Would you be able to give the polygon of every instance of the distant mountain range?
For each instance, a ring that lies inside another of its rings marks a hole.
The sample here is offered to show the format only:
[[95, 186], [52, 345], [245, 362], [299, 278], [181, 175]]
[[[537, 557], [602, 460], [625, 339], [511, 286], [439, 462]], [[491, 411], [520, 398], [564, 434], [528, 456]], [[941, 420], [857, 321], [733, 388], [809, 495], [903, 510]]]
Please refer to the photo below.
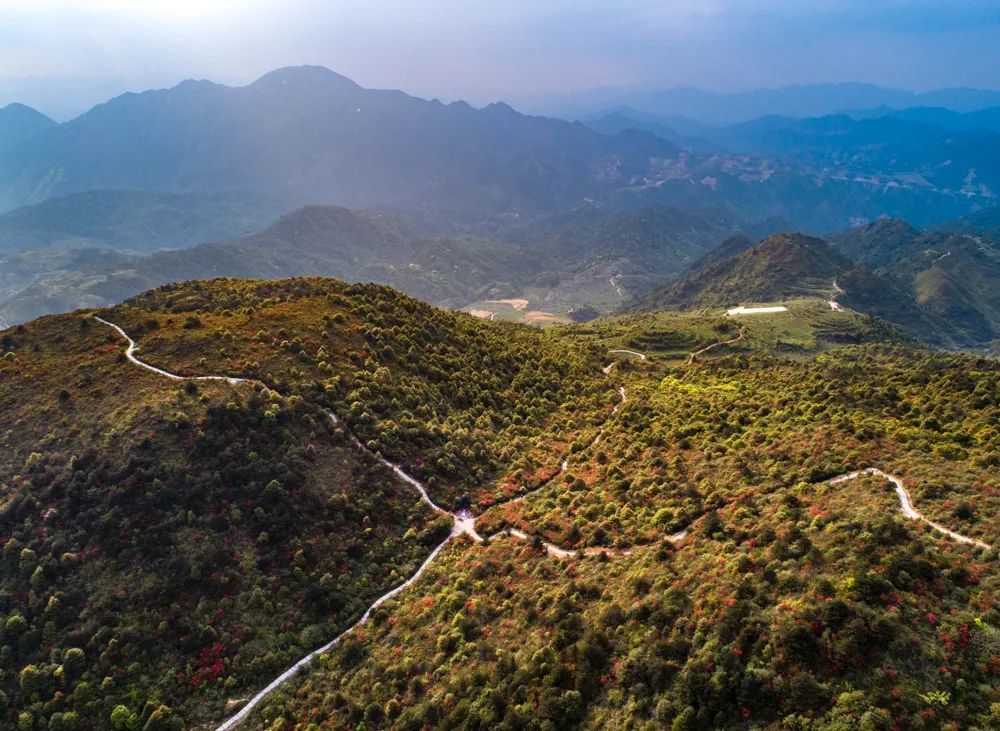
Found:
[[[624, 210], [656, 203], [699, 208], [723, 208], [740, 220], [783, 219], [793, 228], [818, 234], [888, 214], [925, 225], [962, 217], [994, 202], [997, 182], [994, 132], [951, 131], [924, 121], [831, 119], [817, 123], [772, 116], [743, 127], [720, 129], [681, 116], [630, 118], [628, 109], [587, 125], [521, 114], [502, 103], [475, 110], [467, 104], [419, 100], [401, 92], [365, 89], [326, 68], [302, 67], [276, 70], [246, 87], [232, 88], [204, 81], [188, 81], [170, 89], [123, 95], [59, 126], [37, 115], [0, 149], [0, 211], [42, 202], [48, 198], [99, 189], [188, 194], [247, 192], [278, 204], [285, 210], [312, 203], [439, 213], [533, 215], [561, 213], [595, 203]], [[968, 93], [962, 107], [989, 102], [989, 93]], [[974, 126], [981, 122], [951, 119], [948, 124]], [[787, 109], [775, 101], [768, 112]], [[24, 108], [6, 116], [25, 117]]]
[[599, 116], [606, 109], [629, 106], [654, 115], [684, 117], [713, 125], [729, 125], [771, 115], [805, 118], [870, 109], [897, 110], [918, 107], [938, 107], [957, 112], [970, 112], [1000, 105], [1000, 91], [964, 88], [945, 89], [922, 93], [852, 82], [802, 85], [728, 93], [714, 92], [691, 88], [678, 88], [656, 91], [600, 89], [567, 97], [552, 97], [534, 106], [552, 113], [574, 118]]
[[[635, 129], [661, 136], [705, 158], [715, 154], [736, 161], [749, 154], [764, 170], [793, 172], [823, 181], [829, 191], [822, 205], [840, 205], [871, 211], [871, 204], [883, 206], [882, 215], [901, 216], [925, 225], [940, 221], [945, 208], [963, 199], [974, 208], [996, 206], [1000, 189], [1000, 106], [965, 114], [930, 108], [917, 108], [883, 116], [855, 118], [844, 114], [802, 119], [771, 115], [721, 128], [675, 117], [662, 119], [623, 108], [586, 123], [604, 134], [620, 134]], [[872, 200], [839, 201], [841, 194], [836, 189], [846, 182], [882, 191]], [[932, 195], [921, 211], [918, 205], [905, 214], [899, 212], [907, 200]], [[802, 215], [790, 209], [796, 195], [789, 189], [785, 197], [785, 215], [799, 221]], [[804, 180], [798, 185], [801, 196], [808, 198], [809, 184]]]
[[742, 229], [738, 221], [720, 210], [651, 206], [631, 211], [609, 211], [593, 206], [528, 221], [500, 217], [477, 222], [428, 220], [416, 216], [352, 210], [334, 206], [308, 206], [285, 216], [257, 233], [221, 242], [139, 256], [104, 249], [60, 250], [11, 255], [0, 261], [0, 313], [8, 322], [20, 322], [48, 313], [116, 303], [134, 294], [168, 282], [219, 277], [277, 278], [302, 275], [327, 275], [349, 280], [389, 284], [439, 306], [458, 308], [477, 300], [526, 296], [561, 314], [575, 305], [597, 305], [605, 312], [615, 308], [632, 295], [675, 276], [724, 237]]
[[675, 146], [650, 134], [600, 135], [582, 125], [521, 115], [501, 103], [477, 110], [462, 102], [447, 105], [415, 98], [398, 91], [365, 90], [348, 79], [324, 68], [300, 67], [273, 71], [247, 87], [231, 88], [204, 81], [187, 81], [171, 89], [124, 95], [24, 142], [0, 157], [0, 207], [9, 209], [57, 195], [102, 188], [195, 192], [241, 189], [292, 203], [333, 202], [355, 206], [397, 206], [428, 210], [535, 210], [557, 208], [616, 187], [648, 169], [650, 159], [674, 156]]

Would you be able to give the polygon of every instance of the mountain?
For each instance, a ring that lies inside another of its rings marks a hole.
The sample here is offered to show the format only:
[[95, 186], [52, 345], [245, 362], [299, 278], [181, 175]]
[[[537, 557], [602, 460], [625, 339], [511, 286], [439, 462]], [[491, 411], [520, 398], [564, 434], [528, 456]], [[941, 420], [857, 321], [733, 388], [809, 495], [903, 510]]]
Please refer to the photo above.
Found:
[[532, 210], [556, 207], [596, 194], [648, 169], [650, 158], [671, 156], [675, 147], [651, 135], [636, 133], [607, 137], [578, 124], [521, 115], [502, 103], [476, 110], [461, 101], [449, 105], [418, 99], [399, 92], [364, 89], [346, 78], [319, 66], [275, 70], [246, 87], [231, 88], [204, 81], [187, 81], [174, 88], [120, 96], [0, 157], [0, 207], [9, 208], [72, 192], [103, 188], [190, 192], [242, 189], [291, 203], [330, 202], [356, 206], [399, 206], [419, 209]]
[[226, 242], [204, 244], [187, 249], [116, 258], [89, 256], [73, 262], [59, 262], [66, 268], [41, 276], [36, 283], [18, 291], [0, 303], [0, 312], [11, 322], [23, 321], [47, 312], [113, 304], [152, 287], [171, 282], [208, 277], [278, 278], [308, 275], [329, 275], [352, 281], [389, 283], [425, 300], [454, 308], [489, 295], [491, 288], [509, 288], [529, 281], [554, 265], [542, 255], [525, 248], [493, 241], [435, 236], [428, 233], [430, 227], [406, 217], [351, 210], [332, 206], [310, 206], [286, 215], [259, 232]]
[[187, 247], [206, 241], [233, 237], [256, 230], [269, 223], [282, 212], [278, 205], [261, 197], [239, 192], [195, 194], [178, 194], [120, 190], [94, 190], [51, 199], [0, 215], [0, 254], [42, 249], [63, 249], [93, 247], [107, 247], [135, 252]]
[[[140, 190], [164, 193], [248, 192], [276, 202], [285, 210], [312, 203], [451, 214], [500, 214], [529, 217], [572, 210], [593, 203], [623, 210], [658, 203], [684, 207], [725, 208], [742, 219], [783, 218], [798, 230], [817, 232], [842, 229], [857, 221], [887, 214], [926, 225], [967, 215], [988, 201], [996, 188], [997, 167], [986, 132], [953, 133], [951, 141], [933, 140], [928, 148], [893, 145], [885, 139], [856, 153], [792, 151], [788, 154], [731, 152], [701, 137], [711, 132], [679, 117], [610, 120], [603, 135], [584, 124], [524, 115], [499, 102], [477, 110], [461, 102], [446, 104], [414, 98], [401, 92], [365, 89], [326, 68], [304, 67], [275, 70], [246, 87], [231, 88], [204, 81], [187, 81], [173, 88], [120, 96], [0, 154], [0, 211], [89, 190]], [[650, 132], [669, 133], [664, 124], [684, 135], [676, 144]]]
[[724, 209], [694, 208], [657, 204], [629, 210], [617, 211], [591, 206], [529, 222], [522, 226], [513, 226], [502, 234], [505, 239], [552, 257], [564, 271], [577, 271], [601, 262], [626, 292], [636, 293], [678, 276], [696, 259], [725, 238], [745, 229], [770, 228], [771, 222], [746, 224]]
[[962, 346], [981, 345], [1000, 338], [1000, 245], [987, 239], [942, 231], [918, 231], [903, 222], [885, 219], [831, 237], [831, 244], [883, 277], [893, 280], [900, 289], [907, 292], [921, 311], [939, 323], [937, 330], [938, 342]]
[[652, 293], [640, 300], [643, 308], [689, 308], [734, 305], [758, 302], [771, 302], [816, 293], [831, 288], [833, 280], [852, 267], [851, 262], [834, 251], [822, 240], [800, 234], [784, 233], [773, 235], [747, 248], [741, 248], [747, 243], [743, 237], [724, 241], [725, 253], [704, 259], [691, 271], [678, 281]]
[[[728, 240], [696, 262], [681, 279], [638, 298], [629, 310], [692, 309], [775, 302], [804, 297], [835, 298], [841, 306], [886, 320], [922, 342], [950, 348], [985, 347], [995, 336], [990, 326], [995, 308], [989, 283], [997, 280], [996, 263], [984, 256], [959, 267], [965, 274], [945, 275], [933, 261], [941, 255], [921, 246], [904, 251], [898, 240], [921, 236], [904, 222], [884, 222], [855, 230], [851, 236], [838, 236], [828, 242], [799, 234], [777, 234], [755, 244], [741, 235]], [[971, 296], [968, 289], [981, 293]], [[891, 259], [892, 265], [879, 264]]]
[[[242, 375], [264, 382], [191, 381], [181, 384], [126, 361], [124, 338], [86, 313], [48, 317], [5, 332], [0, 340], [0, 523], [5, 537], [0, 573], [5, 645], [0, 726], [14, 729], [27, 716], [60, 727], [174, 729], [222, 719], [228, 698], [240, 698], [354, 622], [372, 601], [410, 575], [451, 530], [452, 519], [431, 509], [414, 487], [375, 456], [384, 454], [421, 479], [438, 504], [456, 507], [465, 492], [479, 491], [519, 469], [519, 486], [533, 484], [522, 472], [548, 469], [553, 456], [537, 445], [567, 439], [556, 423], [564, 401], [571, 402], [578, 429], [609, 401], [593, 354], [533, 329], [444, 312], [382, 287], [313, 279], [276, 282], [223, 280], [163, 288], [100, 316], [123, 326], [140, 342], [141, 356], [180, 373], [195, 368]], [[233, 335], [235, 348], [224, 354], [213, 334], [218, 325]], [[367, 451], [345, 434], [345, 428], [371, 446]]]
[[55, 127], [57, 123], [45, 115], [27, 106], [14, 103], [0, 109], [0, 151], [13, 148]]
[[[994, 359], [875, 343], [787, 355], [762, 327], [733, 345], [737, 352], [693, 360], [611, 353], [635, 333], [636, 321], [681, 322], [658, 315], [627, 316], [546, 331], [436, 309], [384, 286], [301, 278], [276, 281], [221, 279], [165, 285], [96, 315], [123, 328], [136, 345], [88, 312], [46, 317], [0, 333], [0, 594], [3, 636], [0, 727], [165, 731], [216, 727], [246, 709], [240, 728], [699, 728], [996, 727], [1000, 613], [982, 594], [996, 584], [1000, 497], [987, 488], [998, 476], [1000, 368]], [[816, 239], [785, 233], [744, 250], [737, 239], [725, 244], [739, 261], [762, 251], [786, 263], [783, 272], [807, 282], [802, 266], [840, 268], [844, 260]], [[730, 338], [734, 323], [714, 317], [694, 324], [710, 338]]]
[[625, 297], [677, 276], [691, 261], [743, 226], [725, 211], [652, 206], [622, 212], [589, 205], [568, 213], [531, 218], [445, 219], [399, 214], [357, 211], [331, 206], [310, 206], [286, 215], [257, 233], [232, 240], [137, 256], [111, 251], [32, 252], [0, 259], [0, 315], [15, 324], [47, 313], [112, 304], [157, 285], [194, 278], [232, 276], [276, 278], [319, 274], [354, 281], [384, 282], [441, 307], [459, 307], [489, 299], [524, 297], [539, 302], [539, 308], [560, 315], [575, 306], [592, 305], [605, 312], [617, 308]]
[[886, 267], [904, 259], [912, 253], [913, 245], [921, 236], [921, 232], [905, 221], [896, 219], [884, 218], [831, 236], [831, 243], [846, 255], [872, 268]]
[[563, 110], [575, 116], [593, 116], [593, 111], [627, 105], [648, 114], [663, 116], [678, 115], [715, 125], [735, 124], [770, 115], [802, 118], [879, 108], [894, 110], [917, 107], [941, 107], [958, 112], [972, 112], [1000, 105], [1000, 91], [959, 88], [920, 93], [863, 83], [844, 83], [808, 84], [730, 93], [715, 92], [692, 88], [629, 91], [616, 89], [603, 89], [565, 99], [549, 99], [547, 108]]
[[583, 121], [588, 127], [602, 134], [609, 135], [619, 134], [631, 129], [647, 132], [663, 139], [676, 142], [682, 139], [679, 132], [665, 123], [657, 122], [641, 121], [629, 116], [623, 111], [614, 111], [597, 118]]

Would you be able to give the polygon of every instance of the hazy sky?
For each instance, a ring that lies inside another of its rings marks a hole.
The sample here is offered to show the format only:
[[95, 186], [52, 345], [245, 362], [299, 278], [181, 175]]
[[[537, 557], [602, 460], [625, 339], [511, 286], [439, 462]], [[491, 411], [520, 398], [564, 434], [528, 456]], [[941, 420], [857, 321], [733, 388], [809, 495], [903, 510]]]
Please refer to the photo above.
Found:
[[121, 91], [167, 86], [189, 77], [243, 84], [278, 66], [322, 63], [366, 86], [401, 88], [417, 95], [482, 103], [499, 98], [526, 103], [534, 96], [611, 86], [662, 88], [684, 85], [725, 91], [808, 82], [860, 80], [921, 91], [948, 86], [1000, 86], [1000, 0], [591, 0], [0, 0], [0, 105], [18, 99], [62, 118]]

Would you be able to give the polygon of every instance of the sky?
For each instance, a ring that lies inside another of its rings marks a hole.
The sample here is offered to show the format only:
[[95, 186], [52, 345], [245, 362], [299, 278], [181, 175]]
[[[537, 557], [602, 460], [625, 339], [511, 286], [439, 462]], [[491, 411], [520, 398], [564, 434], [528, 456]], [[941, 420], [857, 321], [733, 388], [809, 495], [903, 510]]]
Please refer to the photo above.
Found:
[[245, 84], [276, 67], [304, 64], [325, 65], [368, 87], [399, 88], [420, 96], [483, 104], [500, 98], [529, 109], [594, 88], [661, 89], [685, 85], [726, 92], [813, 82], [862, 81], [919, 91], [958, 86], [989, 88], [1000, 87], [1000, 0], [496, 0], [0, 0], [0, 105], [19, 100], [63, 120], [123, 91], [170, 86], [186, 78], [205, 78], [228, 84]]

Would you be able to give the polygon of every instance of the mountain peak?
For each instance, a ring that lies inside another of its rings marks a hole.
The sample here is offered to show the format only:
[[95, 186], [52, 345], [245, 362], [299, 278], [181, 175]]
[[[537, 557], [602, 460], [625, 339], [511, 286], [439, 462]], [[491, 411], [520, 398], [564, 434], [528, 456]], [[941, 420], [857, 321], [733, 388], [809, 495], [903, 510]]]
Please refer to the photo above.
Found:
[[732, 238], [722, 243], [720, 254], [713, 256], [711, 252], [682, 279], [646, 296], [640, 304], [643, 308], [678, 307], [684, 308], [740, 304], [747, 302], [772, 302], [799, 296], [831, 284], [836, 277], [853, 266], [851, 262], [838, 254], [823, 240], [799, 233], [776, 233], [745, 249], [746, 239]]
[[56, 124], [52, 119], [35, 109], [22, 103], [14, 102], [0, 108], [0, 118], [9, 119], [27, 120], [46, 123], [52, 126]]
[[845, 255], [863, 265], [875, 268], [883, 266], [898, 256], [898, 252], [908, 247], [922, 235], [904, 220], [889, 218], [881, 218], [872, 222], [856, 227], [831, 238], [831, 243]]
[[858, 228], [871, 232], [890, 232], [915, 236], [920, 233], [907, 222], [901, 219], [887, 217], [883, 217], [875, 220]]
[[302, 66], [292, 66], [276, 69], [265, 74], [249, 86], [256, 87], [285, 86], [293, 85], [297, 86], [318, 84], [337, 85], [353, 89], [362, 88], [352, 80], [323, 66], [304, 65]]
[[47, 116], [29, 106], [18, 103], [12, 103], [0, 109], [0, 148], [11, 147], [56, 126], [56, 122]]

